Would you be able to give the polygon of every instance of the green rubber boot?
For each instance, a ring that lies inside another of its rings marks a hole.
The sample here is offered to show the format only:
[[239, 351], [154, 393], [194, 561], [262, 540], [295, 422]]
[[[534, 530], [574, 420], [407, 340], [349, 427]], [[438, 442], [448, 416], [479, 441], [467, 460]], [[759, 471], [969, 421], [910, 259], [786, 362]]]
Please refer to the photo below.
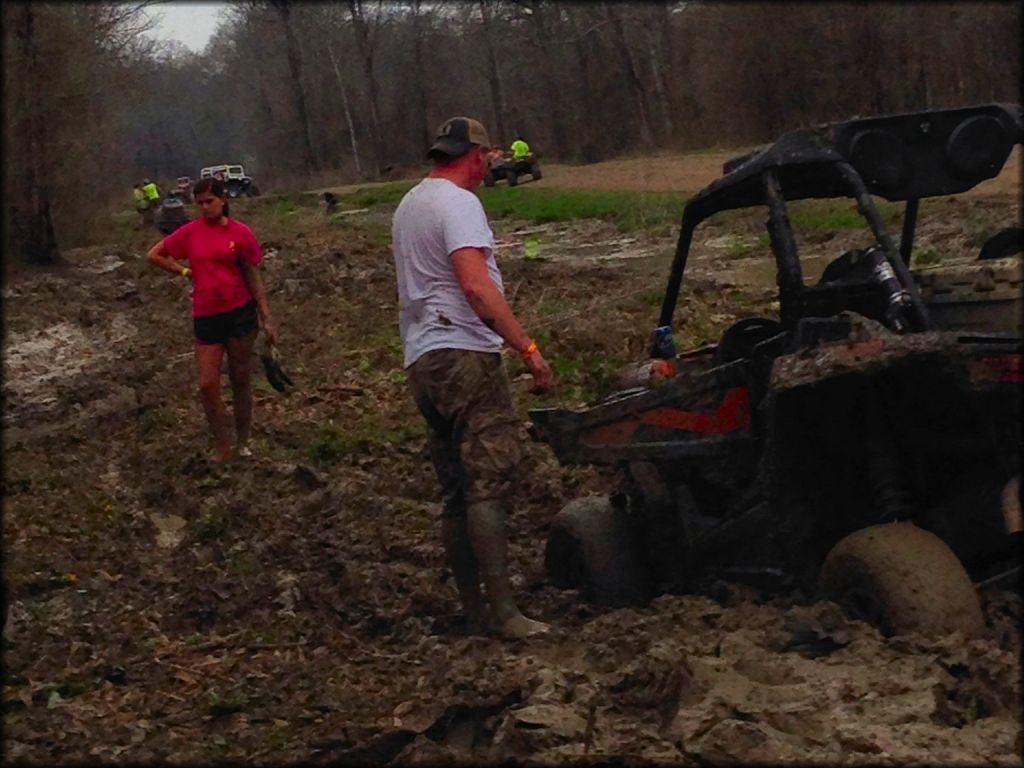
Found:
[[503, 503], [497, 499], [470, 504], [467, 509], [468, 531], [488, 600], [496, 622], [496, 629], [502, 636], [510, 638], [521, 638], [542, 633], [548, 630], [548, 625], [523, 616], [516, 605], [508, 574], [507, 541], [505, 530], [505, 512]]
[[480, 578], [477, 561], [470, 540], [465, 516], [442, 518], [442, 537], [448, 563], [453, 575], [466, 619], [467, 634], [482, 634], [487, 626], [487, 606], [480, 588]]

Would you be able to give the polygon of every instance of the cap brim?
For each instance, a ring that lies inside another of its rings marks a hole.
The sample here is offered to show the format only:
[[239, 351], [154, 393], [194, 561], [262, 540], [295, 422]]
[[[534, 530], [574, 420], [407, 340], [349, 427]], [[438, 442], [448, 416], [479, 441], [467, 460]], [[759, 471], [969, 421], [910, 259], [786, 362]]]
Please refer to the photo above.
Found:
[[431, 158], [437, 155], [441, 155], [453, 158], [457, 158], [462, 156], [469, 152], [475, 145], [469, 142], [455, 141], [448, 137], [441, 137], [430, 148], [427, 153], [427, 157]]

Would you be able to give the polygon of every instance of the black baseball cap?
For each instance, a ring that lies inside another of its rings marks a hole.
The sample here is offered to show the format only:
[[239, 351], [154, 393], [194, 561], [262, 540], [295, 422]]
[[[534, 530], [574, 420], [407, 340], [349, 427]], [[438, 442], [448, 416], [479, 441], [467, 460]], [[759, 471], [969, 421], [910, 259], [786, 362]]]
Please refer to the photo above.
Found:
[[428, 151], [427, 157], [433, 159], [453, 159], [464, 156], [473, 146], [490, 147], [490, 141], [486, 130], [480, 122], [474, 119], [466, 117], [453, 117], [440, 126], [435, 142]]

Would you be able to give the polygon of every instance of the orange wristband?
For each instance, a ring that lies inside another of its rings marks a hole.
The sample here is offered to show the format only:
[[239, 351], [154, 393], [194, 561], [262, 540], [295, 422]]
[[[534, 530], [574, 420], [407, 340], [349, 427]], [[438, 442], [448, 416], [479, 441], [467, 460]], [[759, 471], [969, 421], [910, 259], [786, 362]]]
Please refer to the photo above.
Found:
[[531, 340], [529, 346], [521, 354], [524, 358], [528, 357], [538, 350], [536, 342]]

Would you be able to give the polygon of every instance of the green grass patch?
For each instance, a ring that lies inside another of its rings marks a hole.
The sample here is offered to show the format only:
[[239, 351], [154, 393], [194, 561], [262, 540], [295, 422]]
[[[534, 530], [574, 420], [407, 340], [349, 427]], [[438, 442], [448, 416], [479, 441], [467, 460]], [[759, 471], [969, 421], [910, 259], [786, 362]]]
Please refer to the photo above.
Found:
[[962, 227], [965, 234], [970, 245], [980, 249], [1000, 228], [992, 222], [979, 219], [969, 216], [964, 219]]
[[271, 212], [274, 217], [282, 217], [294, 213], [297, 209], [295, 204], [288, 195], [282, 195], [272, 204]]
[[345, 205], [356, 208], [366, 208], [381, 205], [397, 206], [403, 196], [414, 186], [419, 183], [419, 179], [412, 181], [397, 182], [375, 187], [362, 188], [350, 193], [339, 196], [339, 200]]
[[335, 463], [345, 456], [371, 446], [379, 446], [405, 442], [423, 437], [426, 433], [425, 424], [417, 420], [396, 429], [390, 429], [374, 423], [355, 424], [350, 428], [342, 430], [331, 424], [323, 426], [319, 429], [309, 449], [309, 456], [312, 461], [320, 465]]
[[940, 253], [935, 248], [925, 248], [920, 250], [914, 250], [912, 254], [911, 263], [911, 267], [918, 267], [934, 265], [939, 263], [942, 258]]
[[664, 289], [652, 289], [642, 293], [640, 299], [645, 305], [659, 308], [662, 306], [664, 299]]
[[229, 507], [225, 509], [209, 513], [195, 521], [191, 525], [195, 539], [203, 542], [221, 539], [231, 532], [239, 528], [247, 521], [248, 517], [242, 509], [234, 507]]
[[495, 187], [480, 189], [480, 197], [488, 215], [495, 218], [511, 218], [538, 223], [578, 220], [592, 218], [613, 222], [623, 231], [662, 228], [680, 220], [686, 195], [681, 193], [657, 193], [609, 192], [590, 190], [567, 190]]
[[726, 255], [730, 258], [736, 259], [745, 257], [751, 254], [756, 247], [739, 238], [734, 236], [730, 239], [726, 249]]
[[[789, 215], [792, 226], [797, 230], [867, 229], [868, 225], [866, 220], [860, 213], [855, 202], [848, 199], [833, 199], [831, 200], [801, 200], [792, 202], [788, 206]], [[900, 220], [902, 210], [899, 206], [877, 198], [874, 203], [884, 223], [891, 224]]]
[[548, 361], [552, 368], [556, 376], [559, 380], [574, 379], [580, 367], [579, 361], [574, 358], [560, 355], [556, 355]]

